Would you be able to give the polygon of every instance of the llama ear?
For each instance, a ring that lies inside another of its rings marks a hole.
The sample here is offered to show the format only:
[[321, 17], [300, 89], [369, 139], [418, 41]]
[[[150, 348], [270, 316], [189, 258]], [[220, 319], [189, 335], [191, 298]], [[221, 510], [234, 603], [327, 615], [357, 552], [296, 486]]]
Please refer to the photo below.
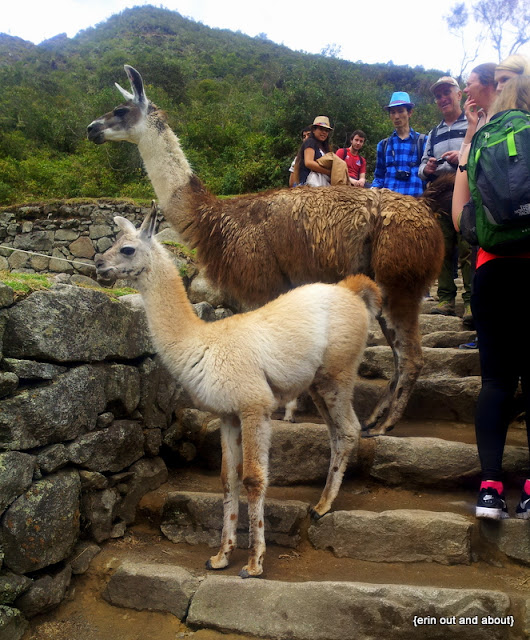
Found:
[[120, 92], [125, 98], [127, 101], [132, 100], [134, 100], [134, 98], [133, 94], [132, 94], [123, 88], [117, 83], [115, 83], [115, 85]]
[[147, 215], [144, 220], [140, 228], [140, 235], [147, 239], [151, 239], [155, 234], [157, 223], [157, 208], [156, 203], [153, 199], [151, 207], [151, 211]]
[[132, 233], [130, 232], [136, 233], [136, 229], [134, 225], [130, 221], [123, 217], [119, 216], [115, 216], [114, 221], [121, 231], [125, 233]]
[[133, 93], [133, 97], [134, 101], [138, 104], [147, 104], [148, 100], [145, 94], [142, 77], [138, 71], [129, 65], [123, 65], [129, 79]]

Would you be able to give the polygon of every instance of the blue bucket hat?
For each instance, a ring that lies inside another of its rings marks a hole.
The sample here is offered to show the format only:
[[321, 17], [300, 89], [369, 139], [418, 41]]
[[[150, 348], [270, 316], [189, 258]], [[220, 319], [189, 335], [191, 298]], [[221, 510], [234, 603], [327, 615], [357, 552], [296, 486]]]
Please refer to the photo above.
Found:
[[389, 104], [384, 108], [389, 109], [392, 107], [403, 106], [411, 108], [415, 106], [411, 101], [408, 92], [398, 91], [392, 94]]

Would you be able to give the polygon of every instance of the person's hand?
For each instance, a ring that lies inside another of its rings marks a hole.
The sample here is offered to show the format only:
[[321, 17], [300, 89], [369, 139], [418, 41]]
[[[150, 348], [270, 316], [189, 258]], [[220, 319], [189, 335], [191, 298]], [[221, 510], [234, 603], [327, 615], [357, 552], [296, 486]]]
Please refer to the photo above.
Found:
[[459, 152], [457, 151], [449, 151], [444, 153], [441, 157], [445, 159], [448, 163], [454, 166], [458, 165], [459, 156]]
[[471, 128], [475, 131], [478, 123], [479, 117], [479, 108], [475, 101], [472, 98], [468, 97], [464, 104], [464, 110], [468, 123], [468, 129]]
[[424, 173], [428, 175], [430, 175], [434, 174], [438, 166], [436, 159], [437, 158], [431, 157], [429, 157], [429, 159], [424, 169]]

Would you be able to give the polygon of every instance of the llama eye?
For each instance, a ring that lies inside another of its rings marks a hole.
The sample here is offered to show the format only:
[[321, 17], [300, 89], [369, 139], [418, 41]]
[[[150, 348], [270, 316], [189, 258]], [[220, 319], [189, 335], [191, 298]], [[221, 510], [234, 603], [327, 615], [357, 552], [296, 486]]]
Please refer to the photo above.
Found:
[[126, 115], [128, 111], [128, 109], [124, 108], [116, 108], [114, 111], [114, 115], [118, 117], [122, 117]]
[[129, 256], [133, 255], [135, 252], [135, 248], [130, 246], [126, 246], [120, 249], [120, 253]]

